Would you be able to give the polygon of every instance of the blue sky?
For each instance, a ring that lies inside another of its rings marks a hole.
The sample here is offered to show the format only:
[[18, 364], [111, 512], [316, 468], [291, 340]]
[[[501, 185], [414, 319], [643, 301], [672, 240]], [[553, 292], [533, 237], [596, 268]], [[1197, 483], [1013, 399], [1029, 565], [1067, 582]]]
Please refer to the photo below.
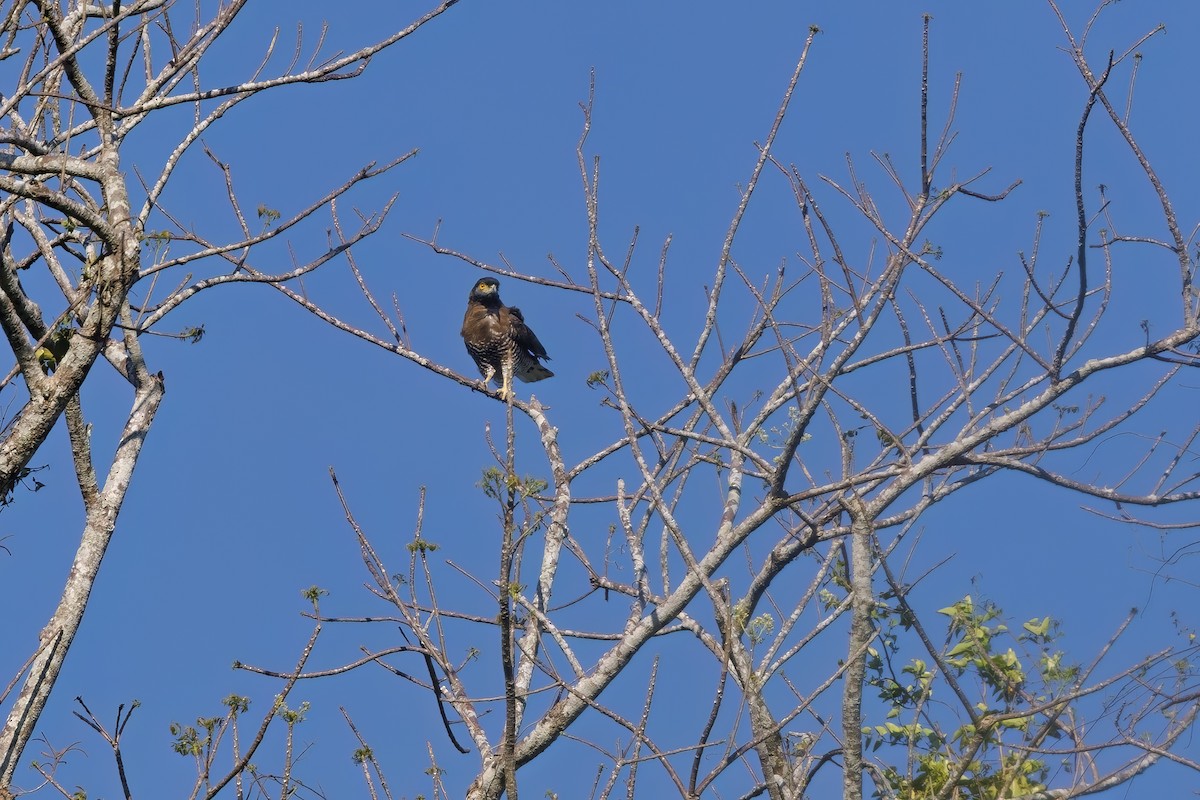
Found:
[[[662, 241], [672, 234], [666, 324], [689, 349], [720, 244], [810, 25], [821, 28], [774, 152], [815, 183], [818, 174], [845, 181], [847, 152], [889, 215], [901, 208], [869, 154], [889, 153], [906, 179], [914, 179], [922, 11], [932, 12], [930, 106], [933, 131], [941, 130], [956, 72], [963, 76], [949, 166], [959, 177], [991, 169], [977, 188], [997, 192], [1019, 178], [1023, 184], [1001, 205], [959, 201], [931, 228], [949, 271], [1018, 273], [1017, 251], [1029, 252], [1037, 212], [1050, 211], [1043, 257], [1065, 261], [1073, 252], [1071, 157], [1084, 90], [1050, 9], [1037, 3], [804, 3], [506, 4], [467, 0], [375, 61], [360, 79], [285, 89], [238, 107], [204, 141], [231, 168], [244, 204], [294, 212], [362, 167], [419, 148], [419, 156], [352, 194], [353, 206], [368, 212], [399, 196], [384, 229], [355, 252], [379, 298], [397, 297], [414, 349], [466, 375], [475, 374], [458, 333], [465, 297], [479, 271], [404, 238], [439, 233], [441, 244], [497, 264], [502, 253], [519, 271], [554, 278], [548, 252], [582, 282], [587, 225], [575, 153], [591, 69], [596, 71], [596, 99], [589, 151], [602, 157], [602, 235], [617, 254], [640, 225], [639, 280], [651, 282]], [[238, 691], [266, 709], [275, 685], [229, 669], [234, 659], [281, 670], [293, 662], [308, 633], [300, 590], [316, 584], [332, 591], [323, 608], [333, 614], [384, 613], [360, 588], [366, 577], [327, 473], [334, 466], [360, 523], [401, 570], [421, 486], [427, 487], [424, 534], [442, 545], [436, 556], [488, 576], [498, 549], [494, 507], [474, 486], [489, 458], [483, 429], [503, 427], [500, 404], [330, 328], [266, 287], [232, 286], [199, 295], [165, 320], [164, 331], [204, 324], [203, 342], [146, 341], [150, 368], [165, 373], [167, 390], [90, 609], [41, 728], [55, 746], [79, 740], [85, 751], [60, 776], [99, 797], [118, 794], [106, 748], [69, 714], [77, 694], [106, 720], [118, 703], [141, 700], [124, 752], [136, 794], [175, 795], [187, 785], [193, 767], [169, 751], [168, 723], [219, 713], [219, 698]], [[1017, 620], [1049, 614], [1062, 619], [1075, 656], [1089, 659], [1134, 605], [1143, 610], [1116, 666], [1169, 641], [1172, 611], [1195, 608], [1194, 587], [1153, 579], [1153, 554], [1188, 541], [1108, 523], [1078, 510], [1079, 500], [1014, 477], [1003, 477], [926, 515], [912, 570], [953, 557], [916, 594], [932, 610], [973, 592], [991, 596]], [[478, 760], [447, 748], [429, 696], [379, 672], [363, 672], [302, 686], [292, 697], [315, 705], [300, 737], [314, 744], [300, 770], [337, 798], [362, 793], [337, 705], [345, 706], [374, 746], [399, 797], [427, 793], [425, 741], [432, 740], [454, 796], [474, 774]], [[1200, 67], [1193, 43], [1200, 13], [1192, 4], [1125, 2], [1106, 10], [1092, 35], [1094, 59], [1164, 21], [1168, 32], [1146, 45], [1133, 110], [1134, 129], [1167, 182], [1185, 231], [1196, 217], [1195, 107], [1186, 91]], [[29, 613], [10, 615], [5, 640], [30, 643], [56, 600], [82, 520], [61, 429], [38, 456], [46, 488], [3, 512], [0, 601]], [[577, 314], [591, 315], [591, 300], [509, 280], [501, 285], [506, 302], [520, 305], [553, 357], [556, 378], [532, 388], [550, 412], [570, 464], [593, 452], [619, 429], [584, 378], [604, 365], [599, 345]], [[324, 19], [330, 24], [325, 51], [350, 50], [420, 14], [420, 4], [402, 3], [364, 19], [355, 5], [250, 4], [212, 58], [212, 82], [232, 82], [256, 65], [276, 25], [287, 57], [296, 20], [303, 19], [307, 54]], [[736, 256], [750, 275], [767, 275], [784, 259], [799, 275], [797, 217], [786, 183], [773, 173], [756, 195]], [[1084, 184], [1109, 186], [1117, 219], [1132, 232], [1163, 233], [1135, 164], [1097, 124]], [[1133, 256], [1117, 270], [1111, 348], [1138, 342], [1138, 321], [1162, 314], [1163, 262]], [[190, 154], [167, 202], [185, 221], [214, 238], [233, 233], [219, 174], [199, 151]], [[308, 296], [351, 321], [382, 333], [342, 265], [305, 279]], [[578, 772], [600, 761], [585, 753], [569, 764], [548, 759], [529, 770], [525, 793], [579, 797]], [[127, 394], [115, 377], [98, 375], [85, 394], [99, 441], [112, 442]], [[187, 119], [143, 131], [125, 164], [152, 171]], [[383, 634], [330, 629], [311, 666], [331, 668]], [[1156, 405], [1145, 427], [1194, 424], [1194, 379]], [[823, 199], [845, 223], [851, 256], [865, 263], [875, 243], [826, 189]], [[1168, 767], [1136, 782], [1131, 797], [1196, 784], [1196, 775]], [[651, 395], [662, 368], [630, 336], [629, 371]], [[680, 716], [698, 694], [707, 705], [710, 683], [679, 673], [669, 682]], [[1078, 467], [1085, 472], [1127, 457], [1121, 440], [1099, 444]], [[489, 608], [485, 597], [446, 567], [446, 590], [477, 610]], [[323, 249], [323, 221], [289, 239], [300, 256]], [[263, 266], [287, 266], [283, 247], [264, 253]], [[1129, 396], [1129, 385], [1103, 386], [1114, 404]], [[524, 472], [545, 472], [531, 445]], [[635, 680], [613, 691], [640, 692]]]

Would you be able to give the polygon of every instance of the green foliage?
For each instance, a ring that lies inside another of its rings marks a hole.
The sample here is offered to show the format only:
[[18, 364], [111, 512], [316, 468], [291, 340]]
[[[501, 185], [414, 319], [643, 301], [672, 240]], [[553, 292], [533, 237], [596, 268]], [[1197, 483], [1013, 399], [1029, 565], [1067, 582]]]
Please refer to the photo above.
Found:
[[275, 710], [276, 715], [283, 719], [289, 727], [294, 726], [305, 720], [307, 714], [311, 707], [309, 701], [303, 701], [298, 708], [294, 709], [289, 708], [283, 700], [277, 700]]
[[[423, 538], [417, 538], [407, 544], [406, 546], [409, 552], [415, 554], [419, 553], [424, 554], [428, 552], [434, 552], [439, 549], [439, 545]], [[401, 584], [404, 582], [403, 576], [393, 576], [396, 581]]]
[[1035, 619], [1029, 621], [1023, 624], [1023, 629], [1033, 637], [1043, 638], [1047, 636], [1051, 626], [1052, 621], [1050, 617], [1046, 617], [1039, 621]]
[[520, 478], [514, 474], [506, 475], [504, 471], [497, 467], [488, 467], [483, 470], [480, 481], [476, 484], [488, 497], [498, 500], [505, 499], [509, 490], [514, 491], [518, 496], [523, 498], [541, 493], [548, 488], [548, 482], [542, 479], [529, 476]]
[[594, 389], [598, 386], [604, 386], [610, 377], [609, 371], [605, 370], [599, 370], [591, 373], [586, 380], [586, 385], [590, 388]]
[[752, 619], [746, 627], [745, 631], [750, 640], [753, 645], [758, 645], [768, 638], [774, 630], [774, 620], [770, 613], [764, 613]]
[[1014, 650], [1010, 648], [1003, 652], [996, 652], [993, 646], [994, 638], [1009, 631], [1003, 623], [988, 625], [1000, 615], [1000, 610], [989, 603], [984, 603], [982, 609], [977, 609], [971, 597], [967, 596], [957, 603], [938, 612], [951, 618], [950, 635], [957, 634], [962, 638], [944, 654], [948, 664], [962, 670], [972, 667], [984, 680], [993, 695], [1007, 701], [1014, 701], [1027, 679], [1023, 666]]
[[477, 482], [477, 487], [481, 489], [486, 496], [493, 499], [500, 499], [506, 483], [504, 472], [497, 467], [487, 467], [482, 472], [480, 481]]
[[[1001, 797], [1020, 797], [1042, 790], [1047, 772], [1046, 764], [1037, 759], [1024, 759], [1018, 754], [1008, 754], [1003, 758], [999, 769], [993, 769], [977, 760], [970, 761], [965, 772], [956, 783], [956, 790], [949, 795], [962, 800], [995, 800]], [[943, 788], [954, 776], [953, 765], [944, 759], [931, 755], [919, 756], [913, 778], [909, 780], [890, 767], [884, 771], [890, 784], [897, 788], [896, 797], [902, 800], [930, 800], [944, 794]]]
[[364, 746], [356, 749], [352, 754], [352, 759], [355, 764], [361, 764], [366, 761], [372, 760], [374, 757], [372, 749], [368, 746]]
[[[1066, 663], [1062, 652], [1054, 648], [1060, 635], [1058, 623], [1050, 617], [1033, 618], [1021, 624], [1015, 633], [1004, 620], [1000, 607], [968, 596], [938, 612], [948, 619], [946, 639], [937, 662], [919, 658], [901, 660], [901, 646], [914, 623], [902, 604], [889, 606], [890, 595], [881, 595], [875, 616], [879, 626], [878, 647], [869, 649], [867, 657], [867, 684], [876, 690], [884, 720], [863, 727], [864, 745], [873, 752], [885, 748], [898, 748], [901, 758], [881, 756], [894, 764], [884, 771], [892, 795], [903, 800], [927, 800], [946, 796], [969, 800], [996, 800], [1043, 791], [1049, 768], [1045, 761], [1030, 754], [1041, 741], [1063, 735], [1057, 719], [1062, 707], [1052, 702], [1072, 688], [1080, 668]], [[946, 701], [935, 699], [935, 693], [945, 691], [939, 664], [953, 671], [958, 686], [970, 696], [989, 698], [975, 704], [970, 715], [951, 729], [944, 728]]]
[[260, 204], [257, 208], [257, 216], [263, 223], [265, 228], [268, 228], [281, 218], [281, 212], [271, 208], [264, 204]]
[[250, 698], [243, 696], [230, 694], [220, 702], [230, 709], [231, 716], [235, 717], [240, 714], [246, 713], [250, 706]]
[[819, 591], [819, 597], [823, 610], [828, 611], [840, 605], [844, 597], [840, 597], [825, 587]]
[[910, 743], [915, 743], [928, 738], [934, 733], [933, 729], [916, 723], [903, 726], [893, 722], [889, 721], [881, 725], [863, 727], [863, 734], [873, 750], [877, 750], [884, 744], [902, 745], [906, 746]]
[[330, 595], [328, 591], [314, 585], [302, 591], [302, 596], [316, 607], [319, 603], [321, 597]]
[[223, 724], [223, 719], [219, 717], [199, 717], [195, 726], [189, 725], [185, 726], [178, 723], [171, 723], [169, 730], [173, 738], [172, 749], [180, 755], [199, 758], [212, 745], [214, 732]]

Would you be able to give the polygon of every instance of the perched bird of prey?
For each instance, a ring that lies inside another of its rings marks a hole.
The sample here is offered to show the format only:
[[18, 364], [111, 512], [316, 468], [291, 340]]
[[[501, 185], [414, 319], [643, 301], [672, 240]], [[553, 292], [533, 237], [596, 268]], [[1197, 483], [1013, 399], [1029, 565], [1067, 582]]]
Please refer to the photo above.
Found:
[[478, 280], [471, 290], [461, 332], [468, 352], [480, 371], [485, 386], [496, 377], [500, 383], [499, 397], [506, 400], [512, 393], [512, 380], [514, 376], [524, 382], [532, 382], [551, 377], [555, 374], [539, 362], [550, 359], [539, 339], [526, 324], [519, 308], [503, 306], [498, 292], [499, 283], [495, 278], [486, 277]]

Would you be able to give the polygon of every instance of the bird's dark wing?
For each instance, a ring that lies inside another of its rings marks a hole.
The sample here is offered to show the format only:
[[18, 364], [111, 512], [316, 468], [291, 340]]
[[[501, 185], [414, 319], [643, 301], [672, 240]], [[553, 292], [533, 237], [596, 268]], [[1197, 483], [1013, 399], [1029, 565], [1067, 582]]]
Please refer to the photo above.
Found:
[[525, 322], [522, 312], [517, 307], [509, 307], [502, 310], [502, 316], [506, 318], [510, 340], [514, 346], [514, 354], [515, 360], [513, 374], [523, 382], [533, 382], [553, 377], [554, 373], [542, 365], [541, 361], [550, 358], [541, 342]]
[[541, 342], [525, 322], [523, 314], [518, 307], [508, 307], [508, 311], [511, 318], [510, 324], [514, 341], [528, 354], [542, 360], [551, 360]]

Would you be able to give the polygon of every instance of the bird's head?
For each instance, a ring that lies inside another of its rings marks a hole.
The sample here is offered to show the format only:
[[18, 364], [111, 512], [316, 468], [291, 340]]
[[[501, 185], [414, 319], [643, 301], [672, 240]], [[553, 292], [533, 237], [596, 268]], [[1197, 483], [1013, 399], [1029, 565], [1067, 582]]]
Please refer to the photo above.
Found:
[[491, 305], [499, 303], [499, 296], [498, 291], [499, 283], [497, 279], [490, 277], [486, 277], [478, 280], [473, 287], [470, 296], [470, 300], [480, 302]]

